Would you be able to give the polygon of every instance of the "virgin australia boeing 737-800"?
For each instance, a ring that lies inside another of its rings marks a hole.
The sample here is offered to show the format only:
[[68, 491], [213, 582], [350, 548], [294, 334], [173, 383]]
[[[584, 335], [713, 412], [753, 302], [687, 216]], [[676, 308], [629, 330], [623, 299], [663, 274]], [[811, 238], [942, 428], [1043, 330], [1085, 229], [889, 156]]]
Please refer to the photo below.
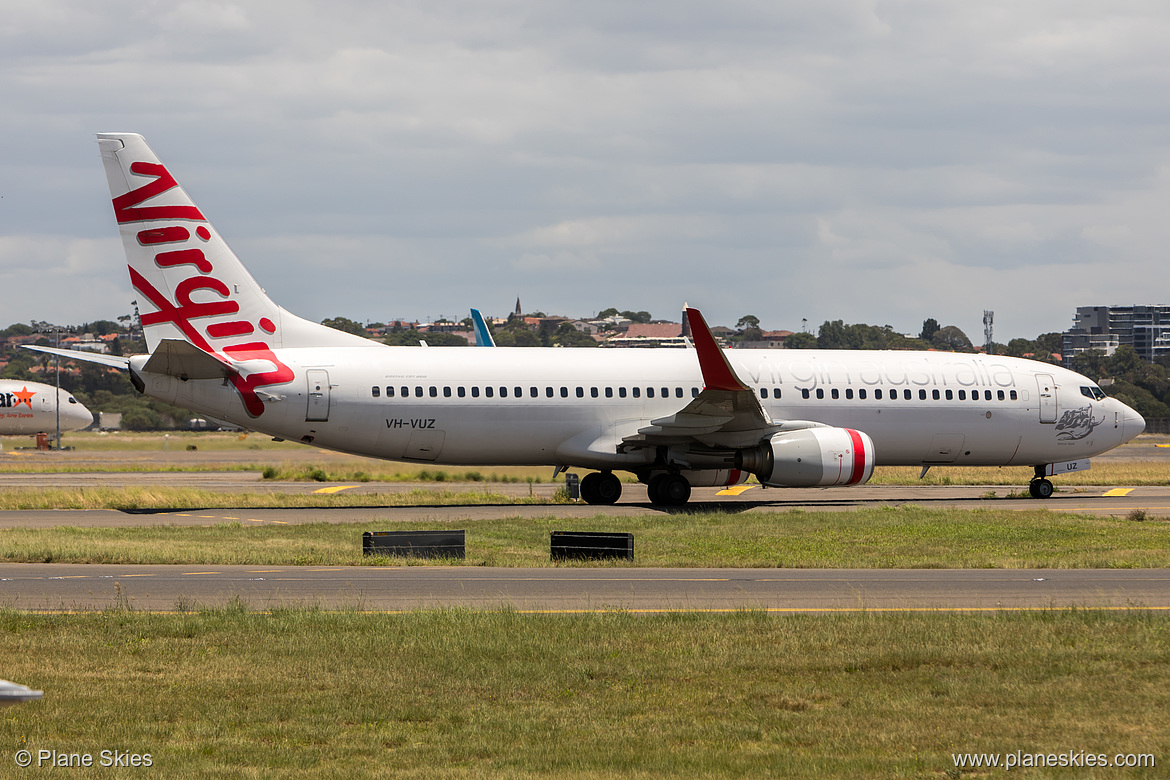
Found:
[[1036, 470], [1031, 493], [1046, 498], [1054, 489], [1047, 476], [1088, 467], [1088, 458], [1130, 440], [1145, 428], [1141, 416], [1077, 373], [1034, 361], [979, 355], [929, 352], [774, 351], [720, 350], [698, 310], [686, 310], [695, 350], [519, 349], [425, 349], [385, 346], [296, 317], [273, 303], [139, 134], [114, 133], [97, 136], [150, 353], [120, 360], [141, 393], [274, 436], [359, 455], [439, 464], [532, 465], [591, 469], [581, 482], [582, 496], [592, 504], [613, 503], [622, 491], [614, 470], [629, 470], [645, 483], [654, 504], [685, 504], [693, 486], [736, 485], [753, 473], [765, 487], [862, 485], [876, 465], [1030, 465]]

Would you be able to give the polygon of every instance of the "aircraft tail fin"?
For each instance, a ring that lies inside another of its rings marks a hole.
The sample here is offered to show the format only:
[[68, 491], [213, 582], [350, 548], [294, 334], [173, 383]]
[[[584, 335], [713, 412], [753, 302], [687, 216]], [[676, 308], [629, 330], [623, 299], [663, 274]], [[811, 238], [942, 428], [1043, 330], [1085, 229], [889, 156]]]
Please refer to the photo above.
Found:
[[272, 302], [219, 234], [140, 135], [129, 133], [99, 133], [99, 146], [140, 312], [148, 350], [152, 352], [166, 339], [183, 340], [227, 362], [258, 357], [271, 350], [286, 347], [369, 345], [370, 341], [294, 316]]
[[477, 346], [486, 347], [494, 347], [495, 343], [490, 331], [481, 313], [478, 309], [472, 308], [471, 312], [475, 337]]

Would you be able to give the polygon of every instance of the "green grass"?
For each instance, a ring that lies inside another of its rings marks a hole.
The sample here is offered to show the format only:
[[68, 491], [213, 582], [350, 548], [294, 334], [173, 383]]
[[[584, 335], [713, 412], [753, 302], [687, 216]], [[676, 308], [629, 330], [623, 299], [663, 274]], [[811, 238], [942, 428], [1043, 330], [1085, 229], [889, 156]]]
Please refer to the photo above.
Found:
[[[379, 520], [375, 509], [367, 523], [275, 525], [221, 523], [208, 526], [150, 526], [123, 528], [0, 529], [0, 561], [27, 562], [319, 565], [387, 564], [387, 558], [363, 558], [359, 548], [363, 531], [454, 528], [467, 530], [467, 565], [516, 566], [548, 566], [550, 530], [622, 531], [634, 533], [636, 566], [691, 567], [888, 568], [1157, 568], [1170, 566], [1170, 525], [1163, 518], [1133, 519], [1061, 514], [1049, 511], [947, 510], [902, 507], [833, 512], [710, 512], [614, 518], [602, 515], [581, 519], [551, 517], [402, 522]], [[246, 518], [246, 510], [232, 510], [237, 517]]]
[[202, 489], [170, 487], [126, 488], [19, 488], [0, 490], [0, 511], [57, 509], [174, 510], [222, 508], [315, 508], [385, 506], [508, 505], [547, 504], [568, 500], [559, 494], [553, 499], [508, 496], [494, 491], [486, 483], [482, 490], [420, 489], [382, 493], [341, 493], [327, 494], [270, 492], [226, 493]]
[[1155, 777], [1170, 758], [1170, 621], [1152, 613], [1076, 611], [980, 614], [845, 614], [776, 618], [749, 612], [727, 615], [543, 615], [455, 610], [383, 615], [287, 610], [258, 615], [239, 605], [199, 614], [155, 615], [119, 611], [79, 615], [34, 615], [0, 610], [0, 652], [6, 676], [45, 691], [44, 700], [0, 712], [6, 776], [24, 776], [12, 763], [17, 749], [94, 753], [106, 748], [151, 755], [153, 777], [568, 777], [572, 778], [663, 777], [959, 777], [951, 754], [965, 752], [1040, 752], [1151, 753], [1160, 763], [1154, 770], [1020, 774], [1024, 776]]

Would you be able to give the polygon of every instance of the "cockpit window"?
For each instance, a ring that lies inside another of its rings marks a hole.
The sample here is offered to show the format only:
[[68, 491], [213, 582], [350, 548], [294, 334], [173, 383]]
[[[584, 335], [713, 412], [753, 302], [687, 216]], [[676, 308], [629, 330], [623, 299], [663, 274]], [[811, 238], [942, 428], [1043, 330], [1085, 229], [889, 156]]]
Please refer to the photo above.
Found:
[[1082, 395], [1094, 400], [1101, 400], [1107, 396], [1099, 387], [1095, 386], [1083, 386], [1080, 388]]
[[70, 396], [68, 399], [68, 403], [73, 404], [77, 404], [78, 402], [77, 401], [74, 397]]

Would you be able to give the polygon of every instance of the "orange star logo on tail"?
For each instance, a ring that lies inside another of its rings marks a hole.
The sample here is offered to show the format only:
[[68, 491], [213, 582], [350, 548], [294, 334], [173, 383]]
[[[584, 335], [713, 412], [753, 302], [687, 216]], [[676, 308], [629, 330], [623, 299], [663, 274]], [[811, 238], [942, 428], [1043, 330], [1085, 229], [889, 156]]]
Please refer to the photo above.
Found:
[[23, 391], [13, 393], [13, 396], [17, 399], [17, 405], [23, 403], [31, 409], [32, 408], [31, 401], [35, 394], [27, 389], [27, 385], [21, 390]]

